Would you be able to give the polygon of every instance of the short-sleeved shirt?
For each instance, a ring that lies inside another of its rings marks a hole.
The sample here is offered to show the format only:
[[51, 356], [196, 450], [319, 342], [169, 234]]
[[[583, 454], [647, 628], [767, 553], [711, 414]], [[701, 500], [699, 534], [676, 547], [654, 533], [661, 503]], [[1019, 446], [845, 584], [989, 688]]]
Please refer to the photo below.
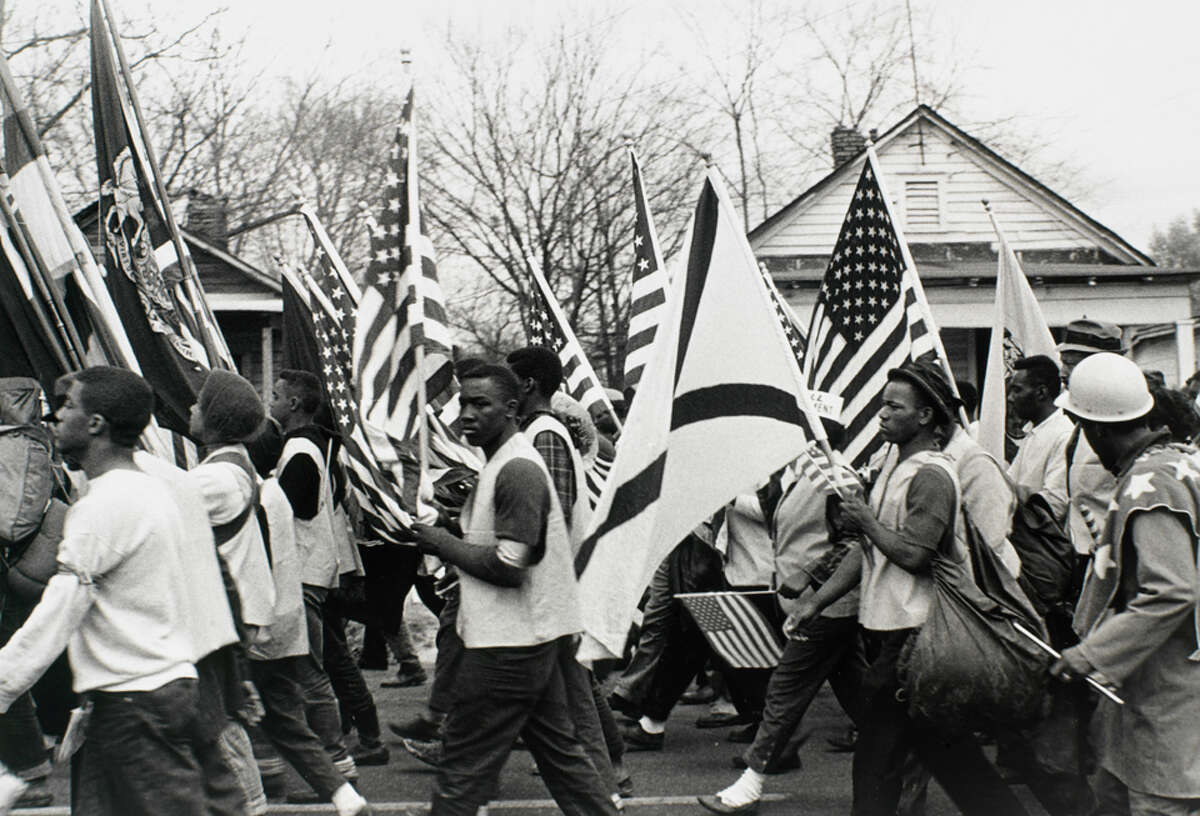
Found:
[[545, 476], [532, 461], [518, 458], [505, 463], [498, 474], [495, 489], [495, 534], [498, 539], [524, 545], [527, 549], [521, 554], [501, 551], [502, 560], [513, 562], [513, 566], [525, 566], [539, 562], [544, 552], [546, 527], [551, 505], [549, 491]]

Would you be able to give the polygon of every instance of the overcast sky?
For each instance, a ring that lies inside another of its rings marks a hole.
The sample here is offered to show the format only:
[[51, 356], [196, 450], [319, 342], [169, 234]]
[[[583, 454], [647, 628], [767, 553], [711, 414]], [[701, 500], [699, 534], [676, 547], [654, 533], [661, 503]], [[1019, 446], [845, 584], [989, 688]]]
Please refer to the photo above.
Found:
[[[1200, 47], [1200, 1], [1181, 0], [912, 0], [915, 12], [935, 22], [937, 41], [917, 41], [917, 51], [953, 48], [962, 68], [964, 95], [957, 106], [976, 121], [1014, 116], [1046, 143], [1047, 160], [1064, 159], [1083, 172], [1076, 205], [1141, 248], [1147, 248], [1152, 228], [1200, 206]], [[635, 60], [665, 41], [686, 52], [688, 32], [678, 16], [681, 7], [700, 17], [720, 0], [356, 0], [231, 0], [154, 0], [147, 5], [157, 13], [195, 17], [208, 7], [228, 6], [226, 29], [247, 28], [249, 52], [273, 72], [302, 74], [315, 68], [333, 75], [372, 69], [393, 70], [397, 49], [411, 46], [419, 56], [449, 24], [483, 33], [508, 26], [547, 27], [562, 19], [599, 21], [614, 28], [613, 48]], [[829, 15], [867, 0], [829, 0]]]

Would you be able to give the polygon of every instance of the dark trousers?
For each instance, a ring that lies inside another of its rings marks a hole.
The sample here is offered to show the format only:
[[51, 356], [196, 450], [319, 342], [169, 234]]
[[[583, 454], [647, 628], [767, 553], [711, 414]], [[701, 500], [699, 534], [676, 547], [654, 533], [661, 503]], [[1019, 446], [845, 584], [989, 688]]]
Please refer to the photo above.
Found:
[[[39, 779], [49, 776], [51, 769], [47, 756], [42, 731], [37, 718], [36, 708], [31, 694], [26, 692], [14, 700], [7, 712], [0, 714], [0, 763], [25, 780]], [[0, 646], [5, 645], [27, 618], [32, 607], [20, 601], [0, 584]]]
[[300, 660], [297, 677], [304, 692], [306, 718], [310, 726], [334, 761], [339, 761], [349, 756], [343, 740], [337, 700], [324, 665], [324, 607], [328, 589], [307, 585], [303, 585], [303, 592], [310, 649], [307, 659]]
[[[715, 668], [723, 675], [730, 698], [739, 712], [756, 720], [761, 713], [770, 669], [732, 669], [712, 652], [706, 639], [680, 601], [671, 598], [672, 613], [663, 629], [664, 643], [655, 667], [643, 694], [641, 712], [654, 720], [665, 720], [690, 683], [711, 659]], [[718, 552], [692, 535], [671, 552], [668, 561], [668, 579], [671, 593], [723, 590], [728, 588], [723, 575], [721, 556]]]
[[198, 725], [198, 693], [196, 680], [180, 679], [148, 692], [92, 693], [93, 709], [84, 744], [72, 759], [71, 812], [91, 816], [203, 816], [206, 812], [202, 772], [194, 751]]
[[674, 607], [670, 576], [670, 555], [663, 561], [652, 576], [643, 610], [643, 618], [634, 653], [615, 686], [615, 692], [621, 697], [640, 706], [665, 647], [676, 611]]
[[350, 654], [345, 631], [345, 620], [334, 610], [327, 608], [323, 623], [324, 631], [323, 653], [325, 669], [340, 707], [343, 726], [347, 729], [351, 724], [357, 731], [360, 742], [372, 745], [379, 744], [381, 734], [376, 705], [357, 665]]
[[438, 627], [435, 639], [437, 650], [433, 679], [428, 704], [431, 711], [444, 716], [451, 710], [454, 695], [453, 688], [455, 681], [459, 674], [463, 653], [465, 648], [457, 633], [456, 624], [459, 605], [459, 590], [456, 585], [446, 593], [443, 606], [438, 616]]
[[868, 668], [860, 684], [858, 738], [852, 769], [854, 816], [895, 816], [901, 792], [905, 760], [911, 752], [940, 784], [960, 811], [968, 816], [1023, 816], [1026, 811], [969, 734], [949, 734], [908, 718], [906, 703], [896, 699], [901, 686], [897, 671], [898, 658], [905, 643], [915, 630], [877, 631], [860, 629]]
[[855, 706], [857, 701], [858, 681], [862, 674], [861, 655], [857, 647], [857, 617], [852, 616], [835, 618], [817, 617], [805, 628], [803, 640], [790, 639], [786, 641], [779, 664], [773, 671], [767, 689], [762, 721], [753, 742], [744, 755], [748, 766], [761, 773], [778, 764], [822, 683], [828, 681], [844, 711], [856, 720]]
[[593, 693], [591, 672], [574, 658], [574, 648], [562, 649], [560, 657], [560, 669], [563, 677], [568, 706], [568, 717], [574, 723], [577, 738], [600, 777], [606, 791], [617, 792], [617, 781], [610, 756], [603, 726], [601, 722]]
[[305, 715], [305, 695], [299, 679], [307, 657], [290, 657], [267, 661], [251, 661], [250, 667], [266, 713], [258, 727], [277, 751], [319, 795], [327, 800], [346, 781], [335, 768], [321, 741], [311, 729]]
[[526, 648], [464, 649], [455, 687], [453, 706], [443, 726], [444, 751], [432, 804], [432, 815], [457, 814], [472, 816], [494, 793], [501, 770], [518, 735], [522, 736], [537, 762], [541, 775], [560, 809], [567, 814], [600, 814], [615, 816], [617, 810], [577, 738], [569, 715], [561, 668], [562, 656], [572, 648], [570, 637]]
[[246, 812], [247, 794], [230, 765], [221, 741], [222, 733], [229, 723], [229, 700], [232, 694], [240, 694], [239, 690], [231, 688], [229, 684], [238, 682], [233, 674], [233, 650], [241, 647], [235, 644], [209, 654], [197, 662], [197, 724], [195, 752], [203, 776], [205, 799], [209, 816], [237, 816]]
[[[405, 601], [411, 589], [415, 588], [424, 604], [436, 615], [440, 613], [443, 603], [433, 590], [433, 577], [419, 574], [421, 555], [415, 547], [363, 546], [360, 550], [366, 575], [365, 584], [366, 604], [360, 613], [347, 614], [345, 617], [363, 622], [367, 627], [364, 640], [364, 658], [383, 664], [387, 662], [385, 644], [397, 645], [403, 642], [400, 634], [404, 624], [403, 617]], [[395, 654], [396, 659], [406, 669], [419, 664], [414, 655]]]

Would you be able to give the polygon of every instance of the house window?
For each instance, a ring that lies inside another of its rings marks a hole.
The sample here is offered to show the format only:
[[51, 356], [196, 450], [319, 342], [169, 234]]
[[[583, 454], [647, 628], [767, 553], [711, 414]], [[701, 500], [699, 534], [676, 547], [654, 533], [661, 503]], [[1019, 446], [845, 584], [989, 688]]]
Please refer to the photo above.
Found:
[[904, 192], [905, 214], [905, 224], [908, 229], [936, 228], [940, 226], [940, 191], [938, 179], [910, 179], [905, 181]]

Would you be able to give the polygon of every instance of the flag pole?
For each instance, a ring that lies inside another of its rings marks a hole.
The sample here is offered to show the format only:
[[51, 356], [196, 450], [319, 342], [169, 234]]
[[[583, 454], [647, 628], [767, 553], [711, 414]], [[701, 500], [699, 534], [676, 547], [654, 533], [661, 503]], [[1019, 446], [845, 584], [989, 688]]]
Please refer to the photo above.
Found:
[[[866, 146], [867, 160], [870, 164], [898, 241], [907, 272], [909, 272], [913, 290], [924, 317], [930, 328], [938, 358], [948, 378], [949, 384], [955, 395], [959, 395], [954, 375], [950, 367], [948, 358], [916, 268], [901, 227], [893, 209], [884, 180], [879, 168], [873, 142], [868, 141]], [[961, 402], [958, 409], [958, 415], [964, 429], [969, 426], [969, 418]]]
[[[410, 258], [415, 267], [414, 283], [409, 290], [411, 302], [407, 318], [410, 343], [413, 347], [417, 394], [418, 478], [417, 507], [419, 512], [422, 495], [427, 487], [431, 489], [429, 469], [429, 426], [427, 414], [428, 397], [425, 370], [426, 339], [424, 329], [424, 300], [420, 285], [424, 273], [420, 256], [412, 251]], [[417, 146], [415, 120], [415, 74], [410, 89], [410, 98], [414, 103], [410, 107], [408, 122], [408, 150], [405, 171], [408, 177], [406, 186], [408, 223], [400, 228], [411, 227], [407, 239], [410, 245], [419, 241], [422, 235], [419, 205]], [[412, 69], [411, 54], [406, 50], [402, 55], [402, 63]]]
[[209, 319], [213, 328], [217, 325], [204, 296], [198, 273], [186, 248], [178, 225], [174, 217], [169, 198], [147, 127], [120, 36], [116, 32], [115, 24], [109, 0], [100, 0], [110, 39], [114, 45], [120, 69], [126, 85], [126, 94], [130, 101], [141, 136], [140, 140], [144, 149], [172, 242], [184, 274], [184, 282], [194, 307], [203, 310], [205, 319], [197, 319], [197, 326], [212, 368], [224, 366], [231, 358], [227, 347], [223, 348], [226, 354], [221, 353], [223, 343], [219, 344], [212, 334], [208, 323]]
[[[28, 241], [24, 225], [17, 217], [8, 198], [8, 189], [6, 183], [0, 186], [0, 213], [9, 227], [11, 236], [26, 268], [26, 272], [40, 294], [44, 304], [35, 299], [31, 301], [45, 327], [58, 342], [52, 344], [57, 354], [64, 355], [64, 370], [69, 371], [83, 367], [84, 346], [61, 300], [57, 295], [53, 281], [47, 278], [44, 260], [36, 248]], [[53, 318], [53, 326], [48, 322]]]

